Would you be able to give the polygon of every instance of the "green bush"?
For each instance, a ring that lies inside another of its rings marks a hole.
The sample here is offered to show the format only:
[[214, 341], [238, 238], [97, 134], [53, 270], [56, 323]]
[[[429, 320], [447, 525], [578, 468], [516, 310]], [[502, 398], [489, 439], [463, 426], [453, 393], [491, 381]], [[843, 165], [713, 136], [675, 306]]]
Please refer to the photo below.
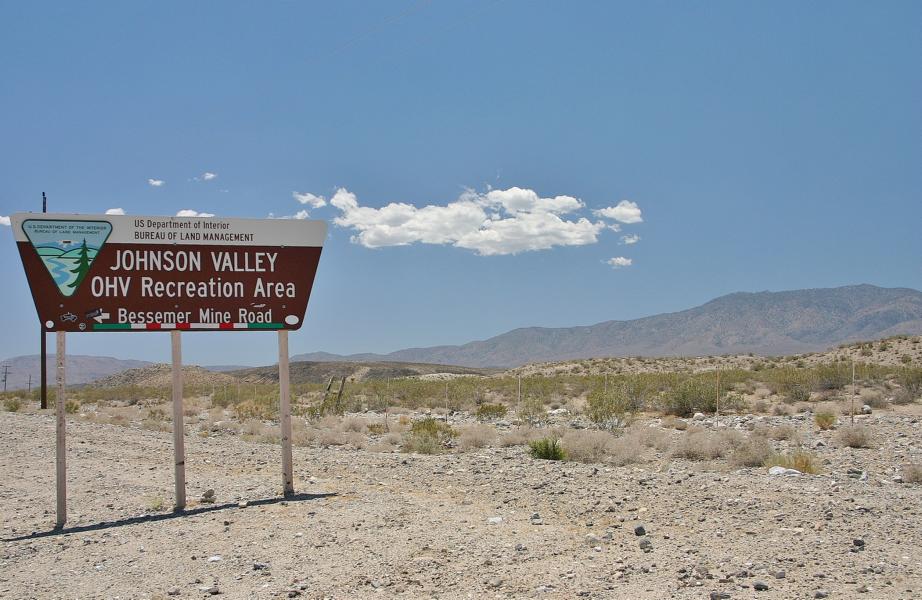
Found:
[[73, 414], [77, 413], [80, 407], [80, 402], [73, 400], [66, 400], [65, 405], [65, 412], [68, 414]]
[[596, 389], [588, 395], [586, 413], [592, 422], [605, 429], [612, 430], [625, 426], [633, 410], [631, 401], [624, 388], [619, 386], [609, 390], [606, 394], [603, 390]]
[[692, 416], [695, 412], [712, 413], [716, 412], [716, 396], [717, 390], [715, 376], [695, 376], [681, 380], [663, 394], [661, 398], [660, 408], [663, 413], [683, 417]]
[[410, 433], [416, 435], [430, 436], [437, 439], [446, 440], [457, 436], [458, 432], [445, 422], [431, 417], [428, 417], [412, 422]]
[[507, 413], [507, 407], [502, 404], [492, 404], [486, 403], [478, 406], [476, 413], [476, 419], [483, 421], [504, 418]]
[[21, 402], [19, 398], [12, 397], [4, 399], [4, 409], [9, 412], [16, 412], [20, 410], [21, 406]]
[[558, 461], [566, 459], [566, 454], [560, 444], [559, 439], [550, 437], [533, 441], [529, 443], [529, 453], [534, 459], [553, 460]]

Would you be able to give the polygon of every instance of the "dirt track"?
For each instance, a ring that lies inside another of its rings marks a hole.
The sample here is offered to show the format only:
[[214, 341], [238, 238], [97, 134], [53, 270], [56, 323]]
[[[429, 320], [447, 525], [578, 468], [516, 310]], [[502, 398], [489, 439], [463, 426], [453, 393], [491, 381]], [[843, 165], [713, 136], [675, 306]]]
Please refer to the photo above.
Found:
[[[69, 421], [69, 522], [64, 534], [52, 534], [54, 501], [53, 420], [52, 416], [2, 413], [0, 419], [0, 513], [3, 539], [0, 560], [0, 598], [202, 598], [216, 592], [227, 598], [323, 597], [554, 598], [707, 598], [716, 591], [734, 598], [813, 598], [817, 590], [828, 590], [830, 598], [912, 598], [922, 596], [921, 487], [895, 483], [874, 462], [919, 443], [919, 425], [906, 417], [887, 417], [894, 430], [880, 450], [829, 449], [829, 474], [810, 477], [769, 477], [763, 468], [715, 471], [684, 461], [659, 461], [641, 468], [534, 461], [521, 446], [433, 456], [376, 453], [359, 450], [295, 448], [297, 499], [269, 502], [281, 488], [278, 446], [243, 442], [236, 438], [187, 436], [189, 498], [199, 498], [207, 488], [215, 489], [216, 504], [195, 506], [183, 517], [172, 516], [172, 450], [170, 434], [126, 427]], [[868, 482], [844, 477], [846, 464], [869, 469]], [[643, 522], [653, 549], [644, 553], [634, 529]], [[768, 591], [754, 591], [756, 581], [767, 583]]]

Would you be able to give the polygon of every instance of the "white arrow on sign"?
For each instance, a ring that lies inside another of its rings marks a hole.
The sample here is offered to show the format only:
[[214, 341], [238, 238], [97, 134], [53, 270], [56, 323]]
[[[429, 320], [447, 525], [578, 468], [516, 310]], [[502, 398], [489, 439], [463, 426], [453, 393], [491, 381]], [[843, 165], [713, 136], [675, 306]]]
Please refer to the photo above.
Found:
[[102, 322], [110, 317], [110, 313], [103, 312], [98, 315], [92, 318], [98, 323], [102, 323]]

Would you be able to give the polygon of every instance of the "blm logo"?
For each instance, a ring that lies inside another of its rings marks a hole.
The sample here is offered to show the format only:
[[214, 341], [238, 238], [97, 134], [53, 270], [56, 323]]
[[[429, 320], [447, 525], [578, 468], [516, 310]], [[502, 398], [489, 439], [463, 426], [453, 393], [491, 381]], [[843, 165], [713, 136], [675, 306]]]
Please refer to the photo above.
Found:
[[61, 293], [68, 297], [75, 293], [85, 278], [93, 262], [112, 231], [112, 225], [105, 221], [25, 220], [22, 226], [23, 231], [38, 254]]

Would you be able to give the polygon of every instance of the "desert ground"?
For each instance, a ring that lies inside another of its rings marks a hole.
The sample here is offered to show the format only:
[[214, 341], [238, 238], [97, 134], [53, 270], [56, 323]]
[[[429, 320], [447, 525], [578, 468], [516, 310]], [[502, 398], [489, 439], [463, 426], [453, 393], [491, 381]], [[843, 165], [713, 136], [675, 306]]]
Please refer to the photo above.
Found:
[[[0, 539], [0, 597], [5, 598], [677, 598], [922, 598], [922, 408], [913, 386], [916, 358], [889, 360], [920, 348], [912, 338], [890, 341], [877, 362], [860, 347], [823, 358], [795, 357], [758, 363], [738, 356], [720, 414], [685, 403], [690, 389], [676, 379], [641, 403], [624, 408], [642, 374], [613, 373], [602, 382], [597, 371], [551, 385], [528, 385], [524, 397], [490, 388], [455, 406], [438, 406], [456, 397], [448, 384], [487, 386], [520, 373], [416, 379], [426, 395], [445, 388], [444, 396], [411, 406], [372, 402], [373, 387], [359, 388], [339, 410], [321, 414], [326, 398], [322, 384], [297, 391], [294, 454], [296, 496], [283, 499], [277, 421], [259, 411], [261, 396], [218, 402], [217, 388], [186, 399], [185, 436], [189, 508], [175, 515], [169, 405], [140, 386], [78, 391], [68, 413], [68, 524], [54, 531], [54, 413], [38, 409], [32, 397], [6, 396], [0, 419]], [[852, 359], [826, 362], [848, 353], [868, 359], [853, 385], [840, 377]], [[664, 360], [688, 382], [711, 376]], [[545, 365], [548, 377], [574, 370]], [[410, 393], [392, 380], [387, 393]], [[648, 358], [654, 376], [664, 363]], [[701, 360], [711, 366], [731, 359]]]

